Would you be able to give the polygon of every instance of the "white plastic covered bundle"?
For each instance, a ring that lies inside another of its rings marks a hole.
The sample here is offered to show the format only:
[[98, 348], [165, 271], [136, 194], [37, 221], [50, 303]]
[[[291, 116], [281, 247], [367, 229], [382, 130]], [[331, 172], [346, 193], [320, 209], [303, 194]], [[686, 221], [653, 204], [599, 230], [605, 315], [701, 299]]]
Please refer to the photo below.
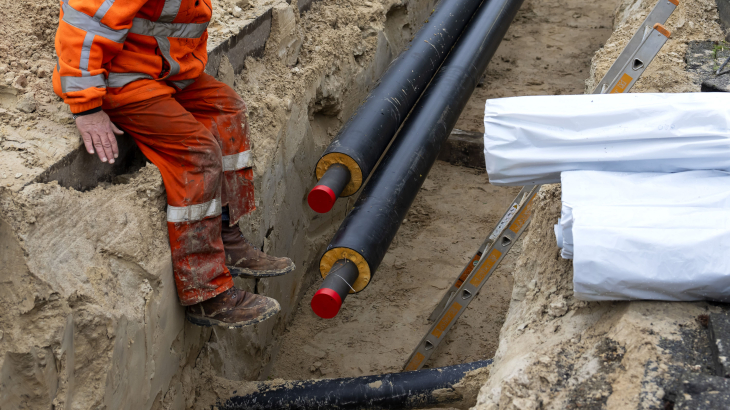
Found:
[[730, 245], [730, 174], [718, 171], [696, 171], [670, 174], [576, 171], [564, 173], [562, 177], [563, 210], [560, 224], [555, 231], [562, 236], [564, 256], [566, 249], [572, 248], [574, 268], [574, 291], [577, 298], [585, 300], [613, 300], [644, 299], [682, 301], [709, 299], [730, 301], [730, 259], [726, 256]]
[[644, 172], [674, 172], [711, 169], [730, 170], [730, 93], [636, 94], [624, 94], [514, 97], [488, 100], [485, 109], [485, 157], [490, 183], [497, 185], [528, 185], [560, 182], [560, 172], [574, 170], [590, 170]]

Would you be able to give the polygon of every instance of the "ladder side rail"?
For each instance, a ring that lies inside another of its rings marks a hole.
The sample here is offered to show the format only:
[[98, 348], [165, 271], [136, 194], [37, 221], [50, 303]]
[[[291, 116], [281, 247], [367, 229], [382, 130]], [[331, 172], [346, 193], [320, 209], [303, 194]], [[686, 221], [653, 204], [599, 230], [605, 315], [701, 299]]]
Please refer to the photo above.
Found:
[[406, 362], [404, 371], [418, 370], [425, 364], [441, 342], [445, 339], [450, 330], [477, 295], [492, 274], [527, 227], [531, 219], [532, 204], [540, 186], [528, 186], [529, 192], [523, 200], [517, 213], [513, 214], [507, 229], [504, 230], [485, 252], [478, 265], [471, 273], [444, 310], [430, 327], [428, 331]]
[[531, 187], [527, 187], [522, 189], [512, 202], [510, 206], [491, 233], [484, 241], [472, 258], [467, 264], [456, 279], [452, 283], [449, 289], [445, 293], [442, 299], [436, 306], [428, 319], [430, 323], [436, 320], [454, 295], [465, 281], [468, 276], [477, 265], [483, 256], [485, 250], [502, 232], [507, 226], [513, 215], [518, 211], [519, 207], [525, 199], [526, 195], [530, 192]]
[[601, 94], [606, 92], [610, 89], [609, 85], [617, 80], [620, 76], [622, 69], [639, 48], [643, 41], [645, 36], [645, 28], [651, 29], [656, 23], [665, 24], [668, 19], [679, 4], [677, 0], [659, 0], [658, 2], [643, 22], [638, 30], [627, 44], [622, 52], [609, 69], [595, 89], [594, 94]]
[[625, 64], [619, 73], [617, 78], [609, 85], [610, 89], [609, 93], [624, 93], [630, 90], [659, 52], [669, 38], [669, 32], [662, 26], [658, 23], [649, 33], [649, 34], [643, 41], [640, 47]]

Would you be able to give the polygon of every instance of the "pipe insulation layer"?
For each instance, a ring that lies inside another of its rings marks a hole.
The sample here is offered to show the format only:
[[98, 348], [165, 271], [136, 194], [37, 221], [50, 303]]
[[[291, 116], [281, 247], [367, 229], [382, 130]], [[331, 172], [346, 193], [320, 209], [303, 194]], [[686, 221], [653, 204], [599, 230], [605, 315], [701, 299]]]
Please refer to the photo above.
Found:
[[304, 381], [272, 382], [259, 382], [254, 392], [241, 396], [231, 398], [224, 403], [219, 403], [217, 408], [221, 410], [261, 410], [278, 409], [299, 410], [322, 409], [419, 409], [462, 400], [461, 394], [453, 387], [465, 377], [468, 372], [486, 367], [492, 363], [492, 359], [440, 368], [419, 370], [410, 372], [347, 378]]
[[330, 144], [318, 162], [315, 173], [320, 182], [316, 188], [324, 185], [323, 177], [333, 164], [344, 164], [350, 171], [347, 184], [339, 195], [348, 196], [357, 192], [377, 163], [405, 119], [443, 62], [483, 0], [442, 0], [411, 43], [410, 48], [403, 52], [392, 63], [375, 88]]
[[358, 292], [365, 287], [380, 264], [404, 218], [436, 159], [442, 145], [449, 135], [521, 5], [523, 0], [487, 0], [479, 9], [460, 39], [408, 118], [398, 136], [333, 238], [321, 260], [320, 271], [325, 278], [335, 261], [344, 257], [359, 264], [360, 276], [354, 287]]

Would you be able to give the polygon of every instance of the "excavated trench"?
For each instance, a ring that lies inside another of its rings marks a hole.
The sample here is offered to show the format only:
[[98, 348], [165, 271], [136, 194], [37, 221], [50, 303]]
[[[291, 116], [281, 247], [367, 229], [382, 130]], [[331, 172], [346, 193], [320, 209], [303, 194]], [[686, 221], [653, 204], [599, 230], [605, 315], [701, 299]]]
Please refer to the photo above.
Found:
[[[211, 28], [211, 56], [207, 71], [235, 88], [247, 102], [252, 132], [258, 210], [241, 225], [247, 236], [271, 254], [292, 256], [299, 269], [287, 278], [237, 281], [237, 285], [279, 299], [283, 309], [277, 319], [243, 330], [200, 329], [185, 323], [175, 295], [164, 227], [164, 190], [156, 168], [145, 164], [129, 140], [125, 146], [129, 154], [115, 167], [101, 166], [83, 155], [67, 113], [51, 93], [47, 67], [52, 67], [53, 16], [43, 19], [36, 43], [28, 47], [0, 44], [0, 73], [8, 79], [0, 88], [0, 210], [0, 264], [4, 277], [14, 277], [0, 301], [6, 312], [0, 320], [1, 408], [48, 408], [51, 404], [65, 408], [165, 409], [204, 408], [246, 389], [244, 381], [273, 379], [296, 380], [372, 375], [398, 371], [428, 327], [427, 316], [520, 189], [491, 187], [484, 170], [436, 162], [369, 289], [348, 298], [339, 315], [330, 321], [314, 316], [308, 304], [320, 281], [318, 259], [354, 200], [341, 200], [329, 214], [319, 215], [308, 209], [305, 195], [314, 182], [313, 169], [320, 154], [431, 12], [436, 0], [385, 0], [255, 1], [213, 0], [218, 10]], [[611, 35], [616, 2], [568, 0], [526, 0], [456, 126], [467, 132], [482, 133], [483, 104], [489, 98], [524, 95], [583, 93], [593, 55]], [[514, 296], [512, 272], [523, 249], [519, 242], [426, 366], [439, 367], [492, 358], [497, 350], [501, 330]], [[3, 17], [2, 28], [14, 42], [36, 29], [22, 20], [27, 3], [2, 0], [18, 17]], [[33, 3], [32, 11], [56, 12], [51, 0]], [[479, 164], [479, 149], [475, 156], [451, 158], [452, 162]], [[20, 102], [35, 99], [35, 111], [21, 110]], [[33, 78], [20, 88], [19, 76]], [[487, 373], [473, 382], [484, 384]]]
[[[329, 320], [321, 319], [312, 312], [309, 303], [321, 280], [317, 281], [306, 290], [291, 323], [284, 334], [274, 362], [271, 377], [286, 380], [303, 380], [317, 378], [351, 377], [400, 371], [411, 352], [428, 328], [427, 318], [443, 294], [499, 219], [519, 189], [490, 186], [484, 170], [456, 166], [439, 160], [432, 170], [371, 284], [366, 290], [347, 299], [337, 317]], [[457, 125], [460, 130], [483, 133], [483, 104], [489, 98], [528, 95], [583, 94], [595, 51], [601, 48], [612, 32], [612, 20], [617, 2], [602, 3], [571, 1], [539, 0], [525, 3], [492, 61], [484, 79], [472, 96]], [[435, 353], [426, 367], [440, 367], [490, 358], [496, 353], [500, 333], [512, 296], [512, 274], [523, 245], [519, 242]], [[468, 162], [462, 158], [451, 162]]]
[[[664, 355], [692, 355], [690, 345], [698, 339], [693, 317], [699, 312], [718, 310], [701, 304], [660, 306], [638, 303], [625, 304], [613, 309], [605, 304], [587, 304], [570, 299], [569, 264], [555, 259], [554, 244], [549, 229], [559, 202], [559, 190], [552, 186], [540, 193], [534, 227], [512, 251], [425, 367], [431, 368], [496, 358], [489, 372], [476, 373], [469, 383], [482, 386], [477, 409], [520, 408], [602, 408], [607, 404], [640, 408], [639, 403], [661, 404], [667, 383], [656, 382], [657, 362], [674, 369]], [[426, 319], [445, 290], [501, 216], [518, 189], [491, 187], [483, 170], [457, 166], [440, 161], [434, 166], [370, 287], [361, 293], [348, 298], [337, 318], [325, 321], [314, 314], [308, 304], [321, 281], [316, 267], [322, 248], [317, 249], [308, 260], [310, 267], [297, 288], [297, 303], [292, 305], [288, 323], [281, 336], [272, 342], [270, 365], [257, 377], [288, 386], [299, 386], [285, 381], [364, 376], [398, 372], [428, 327]], [[483, 104], [486, 99], [522, 95], [581, 94], [606, 70], [653, 3], [645, 1], [584, 2], [577, 0], [532, 0], [525, 3], [456, 126], [465, 132], [482, 133]], [[686, 73], [680, 59], [688, 40], [719, 40], [713, 2], [693, 0], [680, 7], [669, 23], [677, 37], [664, 49], [636, 91], [673, 92], [698, 91], [696, 79]], [[308, 109], [308, 122], [319, 148], [325, 146], [353, 110], [352, 93], [338, 96], [337, 89], [344, 86], [342, 71], [331, 70], [320, 84]], [[415, 7], [393, 3], [385, 14], [384, 36], [391, 44], [404, 43], [419, 28], [412, 19]], [[353, 201], [341, 201], [332, 215], [310, 215], [309, 223], [322, 238], [329, 238]], [[237, 86], [244, 96], [251, 94], [264, 71], [252, 61]], [[478, 402], [474, 389], [466, 394], [454, 407], [465, 408]], [[652, 330], [655, 324], [669, 336], [655, 342]], [[442, 156], [456, 163], [474, 163], [462, 157]], [[225, 399], [237, 385], [233, 384], [215, 398]], [[221, 381], [210, 374], [211, 368], [201, 373], [211, 381]], [[314, 5], [312, 10], [327, 15], [326, 7]], [[642, 387], [632, 384], [643, 371]], [[697, 368], [706, 359], [691, 357]], [[360, 64], [368, 58], [356, 55], [353, 60]], [[312, 186], [312, 180], [304, 181], [303, 191]], [[557, 378], [558, 373], [570, 379], [564, 382]], [[661, 346], [650, 353], [647, 345]], [[250, 386], [235, 394], [246, 394]]]

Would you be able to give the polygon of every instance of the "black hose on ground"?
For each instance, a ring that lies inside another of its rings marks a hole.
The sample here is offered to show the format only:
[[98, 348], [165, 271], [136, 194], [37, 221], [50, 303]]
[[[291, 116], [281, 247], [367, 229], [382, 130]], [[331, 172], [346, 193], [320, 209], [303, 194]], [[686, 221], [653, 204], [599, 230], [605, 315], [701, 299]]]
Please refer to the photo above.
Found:
[[[338, 197], [351, 195], [358, 191], [380, 158], [401, 125], [443, 62], [483, 0], [441, 0], [426, 23], [416, 35], [409, 48], [400, 54], [380, 79], [379, 83], [327, 148], [317, 164], [316, 175], [320, 182], [312, 191], [308, 202], [315, 211], [322, 213], [329, 211]], [[341, 169], [329, 171], [332, 164], [342, 164], [348, 168], [347, 185], [339, 192], [328, 184], [330, 180], [322, 177], [329, 172], [341, 173]]]
[[242, 396], [233, 397], [217, 405], [218, 410], [272, 410], [276, 409], [301, 410], [328, 409], [336, 410], [377, 409], [418, 409], [448, 403], [452, 403], [462, 400], [461, 396], [453, 387], [462, 380], [468, 372], [488, 366], [492, 363], [492, 359], [440, 368], [419, 370], [410, 372], [358, 377], [304, 381], [262, 382], [256, 386], [256, 391]]
[[336, 260], [347, 259], [358, 265], [359, 276], [352, 288], [359, 292], [370, 282], [372, 274], [377, 270], [404, 218], [436, 159], [443, 143], [449, 135], [521, 5], [523, 0], [487, 0], [479, 9], [414, 109], [376, 171], [334, 236], [320, 262], [320, 271], [325, 278]]

